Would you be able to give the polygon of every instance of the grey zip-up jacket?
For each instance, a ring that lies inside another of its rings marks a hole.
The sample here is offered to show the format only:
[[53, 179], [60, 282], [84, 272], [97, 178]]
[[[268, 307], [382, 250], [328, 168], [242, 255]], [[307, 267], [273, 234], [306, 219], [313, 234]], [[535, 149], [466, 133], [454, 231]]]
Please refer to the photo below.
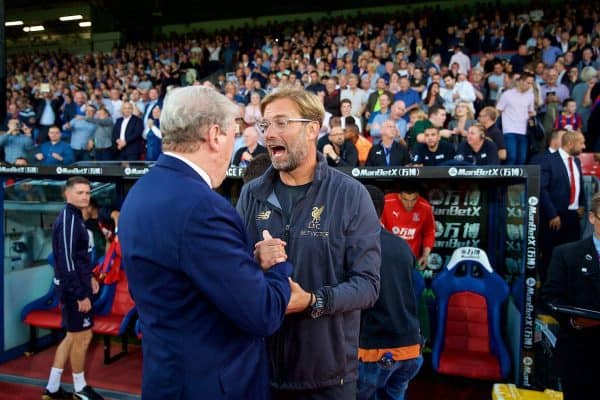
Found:
[[99, 149], [104, 149], [112, 147], [112, 138], [113, 122], [112, 118], [108, 117], [103, 119], [86, 117], [85, 120], [89, 122], [93, 123], [97, 125], [93, 136], [95, 147]]
[[273, 188], [278, 172], [271, 167], [265, 174], [244, 186], [237, 206], [244, 222], [251, 242], [261, 241], [263, 229], [268, 229], [272, 236], [280, 238], [287, 242], [286, 253], [294, 268], [291, 276], [304, 290], [321, 294], [325, 299], [325, 314], [313, 320], [307, 312], [288, 315], [279, 331], [268, 339], [268, 346], [273, 386], [280, 389], [312, 389], [343, 384], [357, 380], [358, 359], [357, 354], [360, 323], [360, 310], [371, 307], [377, 299], [379, 290], [379, 271], [381, 262], [380, 239], [380, 224], [368, 192], [358, 181], [328, 166], [322, 155], [318, 153], [318, 163], [313, 181], [306, 194], [295, 206], [289, 221], [285, 220]]

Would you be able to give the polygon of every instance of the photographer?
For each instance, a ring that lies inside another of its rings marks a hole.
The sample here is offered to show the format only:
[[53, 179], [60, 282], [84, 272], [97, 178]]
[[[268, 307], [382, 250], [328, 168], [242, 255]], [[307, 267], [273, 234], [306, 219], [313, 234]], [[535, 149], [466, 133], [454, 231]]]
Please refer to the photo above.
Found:
[[31, 135], [31, 128], [25, 125], [22, 125], [17, 119], [13, 119], [8, 122], [8, 130], [4, 133], [0, 135], [0, 147], [4, 147], [5, 156], [5, 160], [7, 163], [14, 164], [17, 159], [22, 158], [27, 159], [28, 152], [33, 148], [34, 144]]

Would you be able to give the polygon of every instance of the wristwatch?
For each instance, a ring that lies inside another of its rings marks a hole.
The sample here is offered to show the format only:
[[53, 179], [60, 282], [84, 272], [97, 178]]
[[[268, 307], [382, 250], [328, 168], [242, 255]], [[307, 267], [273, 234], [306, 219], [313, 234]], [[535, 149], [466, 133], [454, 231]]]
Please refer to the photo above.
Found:
[[315, 303], [310, 306], [309, 309], [309, 314], [311, 318], [315, 319], [320, 317], [324, 314], [325, 308], [325, 301], [324, 297], [320, 294], [318, 293], [314, 293], [315, 299], [316, 299]]

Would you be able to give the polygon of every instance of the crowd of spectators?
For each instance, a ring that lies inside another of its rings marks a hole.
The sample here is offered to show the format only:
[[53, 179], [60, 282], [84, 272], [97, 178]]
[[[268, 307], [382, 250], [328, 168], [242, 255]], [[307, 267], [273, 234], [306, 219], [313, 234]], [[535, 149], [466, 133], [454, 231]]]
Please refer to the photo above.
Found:
[[368, 165], [372, 166], [462, 164], [524, 164], [546, 149], [553, 129], [577, 130], [586, 134], [587, 148], [600, 152], [597, 71], [600, 61], [600, 14], [594, 4], [577, 2], [554, 9], [498, 9], [456, 10], [449, 16], [439, 9], [424, 9], [414, 13], [370, 15], [268, 25], [254, 29], [228, 29], [212, 35], [189, 34], [154, 43], [128, 44], [109, 53], [93, 53], [81, 56], [63, 53], [17, 55], [10, 58], [7, 67], [7, 117], [0, 138], [5, 163], [59, 165], [81, 160], [155, 160], [160, 152], [160, 110], [164, 96], [172, 86], [203, 84], [213, 86], [239, 105], [239, 133], [232, 161], [242, 166], [264, 150], [260, 130], [254, 127], [261, 120], [260, 100], [284, 85], [302, 87], [320, 96], [327, 112], [322, 125], [320, 151], [326, 147], [330, 165]]

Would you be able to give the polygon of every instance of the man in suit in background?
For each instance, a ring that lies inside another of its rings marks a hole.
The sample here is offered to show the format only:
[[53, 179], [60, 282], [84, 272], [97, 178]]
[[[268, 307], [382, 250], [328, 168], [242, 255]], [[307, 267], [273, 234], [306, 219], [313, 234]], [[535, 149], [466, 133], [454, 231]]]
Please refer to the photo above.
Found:
[[278, 239], [271, 239], [267, 231], [262, 232], [264, 240], [256, 244], [255, 253], [261, 264], [256, 263], [242, 221], [229, 202], [214, 191], [225, 179], [234, 143], [237, 107], [224, 96], [212, 89], [198, 86], [190, 86], [169, 92], [162, 109], [161, 124], [163, 150], [154, 167], [133, 186], [124, 202], [120, 218], [119, 234], [129, 286], [138, 310], [143, 334], [143, 352], [144, 358], [142, 392], [143, 399], [267, 399], [269, 395], [269, 373], [263, 337], [273, 334], [281, 325], [290, 297], [290, 285], [288, 281], [292, 267], [286, 260], [285, 243]]
[[381, 138], [380, 142], [372, 147], [369, 152], [365, 166], [403, 166], [409, 164], [411, 160], [407, 149], [404, 140], [400, 142], [396, 141], [399, 135], [397, 127], [394, 121], [389, 119], [382, 123], [381, 128]]
[[143, 145], [142, 137], [143, 129], [143, 123], [141, 119], [133, 114], [133, 106], [130, 102], [125, 102], [122, 107], [122, 115], [124, 116], [117, 119], [113, 129], [113, 141], [116, 147], [115, 156], [116, 160], [129, 161], [139, 160], [142, 153]]
[[40, 89], [39, 96], [35, 101], [35, 119], [38, 129], [38, 133], [36, 143], [39, 144], [43, 143], [49, 140], [48, 131], [51, 126], [56, 126], [60, 125], [60, 108], [64, 101], [62, 97], [56, 96], [52, 91], [52, 87], [43, 84], [43, 85]]
[[581, 169], [581, 163], [577, 157], [585, 147], [585, 140], [582, 133], [574, 131], [565, 133], [562, 138], [561, 148], [557, 151], [544, 157], [541, 162], [541, 184], [540, 199], [541, 203], [540, 236], [541, 264], [538, 269], [542, 283], [545, 279], [552, 251], [557, 245], [579, 240], [581, 236], [580, 220], [583, 215], [585, 198], [583, 184], [583, 175]]
[[[600, 262], [600, 194], [596, 193], [593, 198], [588, 218], [594, 229], [593, 236], [582, 240], [557, 247], [554, 251], [548, 272], [548, 278], [541, 290], [541, 296], [544, 303], [548, 304], [573, 306], [600, 311]], [[565, 314], [557, 314], [556, 316], [560, 323], [557, 346], [556, 360], [565, 400], [593, 399], [597, 397], [598, 361], [600, 357], [600, 321], [577, 317], [571, 317]]]
[[162, 104], [163, 100], [159, 96], [158, 89], [154, 88], [150, 88], [148, 92], [149, 101], [146, 105], [145, 109], [139, 111], [143, 111], [143, 115], [142, 119], [144, 124], [144, 131], [148, 131], [148, 120], [151, 119], [153, 109], [157, 107], [162, 109]]

